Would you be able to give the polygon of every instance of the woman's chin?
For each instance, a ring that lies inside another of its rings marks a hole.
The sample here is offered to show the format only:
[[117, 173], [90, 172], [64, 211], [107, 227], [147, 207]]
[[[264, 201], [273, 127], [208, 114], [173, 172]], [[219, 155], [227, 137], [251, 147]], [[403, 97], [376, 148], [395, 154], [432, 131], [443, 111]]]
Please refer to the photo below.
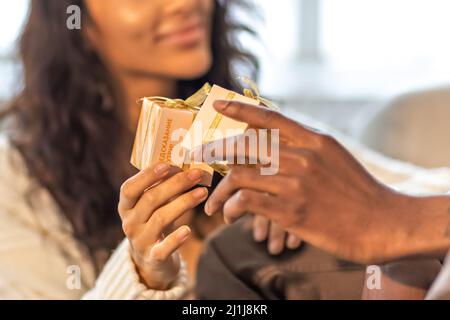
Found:
[[200, 78], [207, 74], [209, 70], [210, 70], [212, 66], [212, 60], [208, 60], [201, 63], [198, 62], [200, 61], [196, 61], [190, 64], [188, 62], [182, 65], [178, 68], [174, 70], [175, 78], [177, 78], [181, 80], [191, 80]]
[[209, 70], [209, 67], [208, 69], [193, 71], [180, 74], [175, 77], [180, 80], [188, 81], [197, 79], [201, 78], [206, 75]]

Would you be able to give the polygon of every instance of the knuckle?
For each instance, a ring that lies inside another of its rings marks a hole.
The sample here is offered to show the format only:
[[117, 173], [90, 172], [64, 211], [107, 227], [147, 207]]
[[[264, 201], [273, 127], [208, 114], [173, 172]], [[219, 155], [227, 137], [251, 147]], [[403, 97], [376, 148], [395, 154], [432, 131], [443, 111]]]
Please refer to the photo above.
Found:
[[121, 217], [122, 220], [125, 215], [125, 210], [123, 210], [120, 200], [117, 205], [117, 212], [118, 212], [120, 217]]
[[303, 225], [305, 219], [306, 211], [306, 207], [304, 201], [300, 200], [301, 201], [294, 201], [290, 203], [287, 207], [287, 216], [290, 223], [291, 224], [293, 224], [297, 226]]
[[319, 159], [317, 153], [311, 150], [306, 149], [302, 151], [302, 155], [304, 159], [305, 159], [309, 162], [313, 162]]
[[156, 261], [157, 262], [162, 262], [165, 260], [165, 256], [163, 248], [162, 248], [160, 244], [159, 246], [154, 246], [151, 251], [151, 253], [152, 259]]
[[291, 178], [289, 182], [289, 187], [294, 193], [298, 193], [302, 191], [302, 182], [300, 178], [294, 177], [296, 178]]
[[[195, 184], [189, 176], [190, 172], [189, 169], [188, 171], [182, 172], [179, 173], [174, 176], [174, 179], [170, 180], [166, 187], [169, 190], [181, 189], [182, 190], [187, 190], [193, 186]], [[195, 169], [198, 170], [200, 169]]]
[[242, 173], [240, 168], [236, 167], [231, 169], [227, 177], [230, 184], [235, 186], [236, 185], [238, 184], [241, 179]]
[[155, 202], [156, 201], [156, 197], [153, 192], [150, 191], [152, 190], [149, 190], [145, 192], [143, 196], [147, 204], [151, 204]]
[[330, 145], [334, 145], [338, 144], [338, 141], [332, 136], [328, 134], [323, 135], [324, 143]]
[[318, 149], [322, 149], [320, 150], [326, 149], [336, 144], [337, 142], [335, 139], [335, 138], [328, 134], [317, 134], [316, 139]]
[[151, 223], [155, 226], [159, 228], [163, 228], [165, 225], [165, 221], [163, 213], [160, 211], [155, 211], [151, 217]]
[[[268, 194], [263, 194], [259, 196], [258, 199], [251, 197], [250, 198], [248, 201], [248, 203], [258, 205], [265, 208], [269, 208], [273, 206], [274, 205], [272, 202], [272, 198], [269, 197]], [[268, 219], [267, 220], [269, 224], [272, 221]]]
[[122, 223], [122, 227], [123, 231], [128, 238], [133, 237], [134, 235], [134, 231], [135, 231], [133, 226], [129, 221], [125, 220]]
[[174, 184], [179, 184], [186, 183], [191, 180], [189, 178], [190, 171], [188, 170], [183, 172], [178, 173], [174, 176], [173, 180], [172, 180]]
[[305, 202], [302, 200], [298, 200], [294, 202], [291, 205], [290, 211], [294, 214], [299, 216], [303, 214], [304, 214], [305, 210]]
[[262, 119], [263, 123], [270, 124], [275, 121], [281, 120], [282, 117], [281, 114], [275, 111], [267, 109], [262, 115]]
[[240, 115], [244, 112], [244, 108], [243, 108], [242, 104], [236, 101], [231, 101], [227, 103], [228, 107], [232, 107], [231, 108], [232, 113], [239, 116]]
[[130, 198], [132, 197], [131, 190], [131, 182], [132, 181], [128, 180], [121, 185], [120, 189], [120, 193], [126, 198]]
[[252, 199], [250, 192], [247, 190], [239, 190], [236, 194], [236, 199], [239, 204], [242, 205], [248, 204]]
[[317, 153], [311, 150], [303, 150], [301, 155], [303, 166], [307, 169], [313, 169], [317, 164], [319, 160]]
[[159, 165], [157, 164], [154, 165], [143, 170], [140, 173], [145, 180], [149, 180], [154, 178], [155, 174], [155, 173], [154, 169]]

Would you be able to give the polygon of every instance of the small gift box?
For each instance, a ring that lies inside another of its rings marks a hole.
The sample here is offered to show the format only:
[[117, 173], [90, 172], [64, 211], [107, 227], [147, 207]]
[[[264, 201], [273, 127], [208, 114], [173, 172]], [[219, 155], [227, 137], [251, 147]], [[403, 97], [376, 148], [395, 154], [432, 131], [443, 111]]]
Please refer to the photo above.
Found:
[[142, 101], [142, 107], [132, 154], [131, 162], [137, 169], [141, 170], [160, 162], [166, 163], [174, 165], [180, 162], [172, 159], [172, 154], [174, 147], [181, 141], [173, 141], [173, 135], [174, 131], [181, 128], [187, 130], [190, 128], [195, 116], [192, 111], [180, 109], [165, 107], [163, 103], [159, 103], [156, 101], [145, 98]]
[[[131, 158], [131, 164], [140, 170], [144, 169], [160, 162], [166, 163], [183, 168], [183, 164], [185, 156], [183, 149], [178, 153], [174, 152], [175, 147], [180, 143], [185, 133], [190, 127], [194, 119], [196, 114], [205, 100], [211, 88], [208, 83], [204, 87], [187, 100], [176, 100], [160, 97], [151, 97], [142, 99], [142, 107]], [[173, 134], [178, 131], [180, 134]]]
[[[224, 100], [237, 101], [249, 104], [259, 105], [260, 101], [252, 97], [241, 95], [235, 92], [214, 85], [208, 95], [208, 96], [197, 115], [192, 125], [181, 143], [182, 147], [186, 150], [191, 150], [202, 145], [209, 143], [216, 140], [225, 139], [244, 134], [249, 125], [227, 117], [217, 112], [213, 106], [214, 102], [218, 100]], [[227, 162], [223, 161], [218, 162], [213, 165], [208, 165], [194, 161], [189, 168], [199, 168], [211, 174], [215, 170], [222, 174], [226, 174]]]
[[142, 98], [142, 107], [131, 159], [131, 164], [140, 170], [161, 162], [167, 163], [180, 168], [184, 170], [198, 168], [206, 172], [200, 184], [204, 186], [211, 186], [213, 173], [216, 171], [223, 175], [227, 172], [227, 162], [210, 165], [202, 163], [191, 163], [189, 156], [189, 151], [198, 146], [220, 139], [224, 139], [244, 133], [248, 126], [246, 123], [239, 122], [219, 114], [213, 107], [215, 100], [232, 100], [250, 104], [258, 105], [262, 104], [271, 107], [271, 102], [260, 97], [256, 87], [252, 82], [248, 82], [251, 89], [244, 89], [244, 96], [216, 85], [212, 87], [207, 83], [196, 93], [187, 100], [173, 99], [158, 97]]

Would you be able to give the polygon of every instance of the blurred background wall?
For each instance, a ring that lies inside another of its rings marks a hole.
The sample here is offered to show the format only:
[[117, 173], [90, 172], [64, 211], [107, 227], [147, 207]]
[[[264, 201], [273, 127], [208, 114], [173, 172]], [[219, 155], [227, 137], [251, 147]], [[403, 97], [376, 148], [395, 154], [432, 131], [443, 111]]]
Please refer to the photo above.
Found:
[[[450, 42], [447, 37], [450, 32], [450, 0], [256, 0], [256, 5], [260, 8], [261, 21], [255, 12], [248, 13], [238, 10], [233, 14], [248, 21], [259, 34], [259, 41], [242, 36], [241, 43], [257, 53], [262, 62], [261, 91], [282, 104], [284, 112], [294, 117], [300, 113], [312, 116], [360, 140], [369, 146], [393, 157], [427, 166], [450, 166], [450, 124], [450, 93]], [[14, 61], [14, 43], [26, 14], [28, 0], [0, 1], [0, 101], [6, 101], [20, 86], [17, 76], [20, 65]]]

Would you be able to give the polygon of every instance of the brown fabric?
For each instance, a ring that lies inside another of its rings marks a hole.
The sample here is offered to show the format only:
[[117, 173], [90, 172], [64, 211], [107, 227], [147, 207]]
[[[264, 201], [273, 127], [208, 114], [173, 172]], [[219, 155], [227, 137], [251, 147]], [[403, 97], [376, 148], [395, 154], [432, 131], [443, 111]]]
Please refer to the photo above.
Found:
[[197, 275], [196, 298], [201, 299], [223, 300], [230, 299], [286, 299], [295, 300], [318, 299], [361, 299], [365, 275], [365, 267], [340, 260], [326, 253], [307, 244], [303, 244], [300, 249], [293, 251], [288, 250], [280, 256], [275, 257], [268, 255], [265, 243], [255, 243], [252, 238], [250, 218], [245, 218], [233, 225], [223, 229], [208, 240], [205, 250], [200, 258]]

